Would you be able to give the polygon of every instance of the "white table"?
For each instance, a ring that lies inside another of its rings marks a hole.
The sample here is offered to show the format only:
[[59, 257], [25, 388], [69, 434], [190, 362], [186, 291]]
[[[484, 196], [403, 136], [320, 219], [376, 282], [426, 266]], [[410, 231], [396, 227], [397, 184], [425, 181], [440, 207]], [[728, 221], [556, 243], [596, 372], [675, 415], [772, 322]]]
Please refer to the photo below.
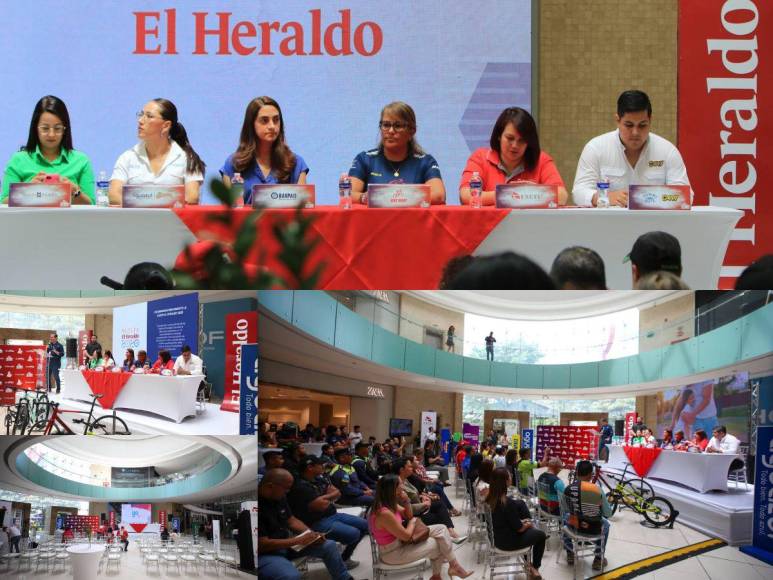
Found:
[[[170, 268], [184, 246], [195, 241], [194, 235], [170, 209], [130, 209], [75, 206], [66, 209], [26, 208], [11, 208], [0, 205], [0, 247], [5, 249], [0, 255], [0, 274], [4, 288], [80, 289], [84, 290], [105, 289], [100, 283], [101, 275], [122, 282], [131, 266], [142, 261], [156, 262]], [[96, 257], [84, 258], [85, 250], [100, 247], [110, 247], [108, 252], [96, 251]]]
[[549, 272], [555, 256], [565, 248], [576, 245], [588, 247], [598, 252], [604, 261], [607, 285], [611, 289], [632, 289], [631, 264], [622, 262], [638, 237], [646, 232], [658, 230], [670, 233], [680, 241], [682, 251], [683, 279], [693, 289], [717, 289], [722, 263], [735, 225], [744, 214], [739, 210], [716, 207], [695, 207], [689, 211], [627, 210], [623, 208], [569, 208], [554, 210], [514, 210], [496, 226], [475, 251], [474, 255], [485, 255], [509, 250], [525, 254]]
[[66, 551], [70, 554], [72, 566], [73, 580], [96, 580], [98, 576], [99, 563], [105, 549], [103, 544], [76, 544], [68, 547]]
[[[727, 480], [729, 468], [733, 460], [740, 457], [736, 455], [713, 453], [693, 453], [667, 450], [663, 450], [653, 463], [646, 477], [676, 483], [704, 493], [715, 490], [727, 491]], [[621, 470], [625, 469], [625, 463], [630, 462], [622, 446], [606, 445], [609, 449], [609, 460], [605, 466]], [[627, 473], [633, 477], [638, 477], [630, 465]]]
[[[196, 397], [199, 385], [204, 376], [198, 375], [164, 376], [149, 374], [134, 374], [128, 380], [114, 402], [113, 408], [145, 411], [169, 418], [180, 424], [186, 416], [196, 416]], [[60, 375], [62, 382], [62, 394], [66, 398], [88, 402], [92, 401], [91, 390], [80, 370], [62, 369]], [[100, 409], [95, 409], [96, 416], [100, 416]], [[111, 411], [105, 409], [106, 414]]]

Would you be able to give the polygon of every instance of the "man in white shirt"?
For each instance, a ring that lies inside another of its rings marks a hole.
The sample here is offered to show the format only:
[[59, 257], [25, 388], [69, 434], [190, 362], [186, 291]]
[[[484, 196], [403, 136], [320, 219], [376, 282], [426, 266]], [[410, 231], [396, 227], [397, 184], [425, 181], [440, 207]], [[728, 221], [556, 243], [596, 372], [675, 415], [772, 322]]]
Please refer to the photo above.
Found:
[[596, 137], [587, 143], [579, 160], [572, 193], [575, 204], [579, 206], [597, 206], [597, 184], [604, 179], [609, 181], [609, 206], [628, 207], [628, 185], [690, 185], [682, 157], [674, 145], [665, 139], [650, 132], [652, 109], [648, 96], [643, 91], [631, 90], [623, 93], [618, 97], [616, 118], [618, 129]]
[[203, 362], [201, 358], [193, 354], [189, 346], [185, 345], [182, 349], [181, 354], [175, 361], [174, 369], [177, 375], [199, 375], [203, 374]]
[[9, 540], [10, 544], [10, 552], [13, 553], [15, 548], [16, 553], [20, 553], [20, 549], [19, 545], [21, 538], [21, 533], [19, 529], [14, 522], [8, 529]]
[[[713, 436], [710, 440], [705, 450], [706, 453], [721, 453], [725, 454], [738, 455], [740, 441], [735, 436], [727, 434], [725, 425], [720, 425], [713, 428]], [[730, 470], [741, 469], [744, 465], [743, 459], [735, 459], [730, 466]]]
[[362, 442], [363, 436], [360, 430], [360, 425], [355, 425], [353, 429], [348, 436], [350, 447], [354, 449], [358, 443]]

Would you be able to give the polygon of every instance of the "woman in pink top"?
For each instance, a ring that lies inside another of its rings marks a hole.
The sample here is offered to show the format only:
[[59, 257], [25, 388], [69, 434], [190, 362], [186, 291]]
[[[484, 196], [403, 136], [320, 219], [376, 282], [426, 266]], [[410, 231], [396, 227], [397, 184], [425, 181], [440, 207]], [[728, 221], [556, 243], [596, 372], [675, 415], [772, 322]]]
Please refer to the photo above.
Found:
[[569, 194], [552, 158], [540, 148], [536, 123], [528, 112], [518, 107], [509, 107], [501, 113], [494, 126], [490, 140], [490, 148], [480, 148], [471, 155], [463, 172], [459, 188], [460, 202], [467, 206], [470, 202], [470, 192], [469, 183], [474, 172], [478, 173], [482, 181], [481, 205], [494, 205], [496, 185], [520, 182], [558, 186], [558, 205], [566, 205]]
[[[453, 554], [453, 546], [446, 526], [441, 524], [428, 526], [430, 532], [429, 537], [425, 542], [415, 544], [403, 543], [410, 540], [418, 520], [413, 516], [409, 500], [402, 488], [399, 477], [393, 474], [388, 474], [378, 479], [374, 501], [369, 518], [370, 531], [379, 547], [380, 559], [386, 564], [397, 565], [411, 563], [426, 557], [432, 561], [433, 574], [430, 580], [439, 580], [443, 562], [449, 562], [448, 574], [451, 579], [455, 576], [462, 578], [469, 577], [474, 572], [464, 570]], [[408, 520], [407, 526], [403, 526], [403, 519]]]

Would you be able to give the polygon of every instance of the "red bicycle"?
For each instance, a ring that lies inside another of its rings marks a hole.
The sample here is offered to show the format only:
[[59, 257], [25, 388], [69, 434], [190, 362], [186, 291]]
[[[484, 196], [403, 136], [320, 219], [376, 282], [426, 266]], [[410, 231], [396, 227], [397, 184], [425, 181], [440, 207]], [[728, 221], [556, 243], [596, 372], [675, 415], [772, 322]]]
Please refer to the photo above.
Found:
[[118, 417], [115, 411], [110, 415], [94, 418], [94, 410], [97, 400], [105, 395], [102, 394], [90, 394], [93, 399], [89, 412], [73, 410], [59, 410], [59, 403], [50, 403], [51, 413], [49, 419], [42, 419], [35, 424], [30, 431], [43, 430], [43, 435], [60, 434], [74, 435], [75, 433], [61, 417], [63, 413], [88, 414], [87, 419], [79, 418], [73, 419], [73, 423], [84, 424], [84, 435], [102, 434], [107, 435], [131, 435], [130, 431], [124, 420]]

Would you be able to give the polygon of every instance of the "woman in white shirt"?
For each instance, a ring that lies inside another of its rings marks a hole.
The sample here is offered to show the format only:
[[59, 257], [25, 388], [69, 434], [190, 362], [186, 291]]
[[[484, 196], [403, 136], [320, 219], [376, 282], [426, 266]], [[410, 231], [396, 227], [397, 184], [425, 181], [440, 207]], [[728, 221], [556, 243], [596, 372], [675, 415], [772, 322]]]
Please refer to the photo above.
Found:
[[177, 108], [171, 101], [160, 98], [149, 101], [137, 114], [139, 143], [122, 154], [118, 159], [112, 173], [109, 192], [110, 204], [121, 205], [123, 185], [161, 185], [168, 186], [185, 185], [185, 203], [198, 204], [200, 187], [205, 170], [205, 164], [191, 146], [184, 127], [178, 120]]
[[104, 364], [103, 366], [107, 369], [111, 368], [116, 366], [112, 353], [109, 349], [105, 351], [104, 360]]
[[642, 431], [643, 440], [642, 445], [643, 447], [652, 448], [657, 447], [657, 441], [649, 428], [644, 428]]

